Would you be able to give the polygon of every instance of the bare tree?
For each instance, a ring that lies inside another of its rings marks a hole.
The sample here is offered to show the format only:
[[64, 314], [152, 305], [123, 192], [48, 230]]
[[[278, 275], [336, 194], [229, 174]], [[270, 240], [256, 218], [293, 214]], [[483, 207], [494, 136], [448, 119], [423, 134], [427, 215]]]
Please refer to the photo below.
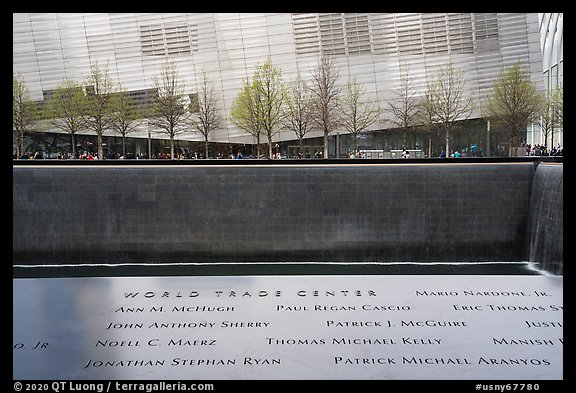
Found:
[[563, 121], [562, 117], [563, 113], [562, 103], [559, 101], [562, 99], [561, 94], [562, 94], [560, 89], [554, 89], [553, 91], [549, 91], [543, 94], [544, 96], [540, 115], [536, 120], [536, 121], [540, 127], [541, 131], [544, 135], [544, 143], [546, 147], [549, 139], [551, 142], [551, 148], [554, 144], [554, 131], [562, 127]]
[[407, 69], [402, 69], [400, 77], [400, 88], [393, 90], [394, 98], [387, 100], [387, 109], [392, 115], [389, 120], [395, 128], [401, 129], [403, 133], [403, 148], [407, 148], [407, 134], [415, 125], [419, 115], [419, 106], [416, 97], [416, 91], [413, 87], [412, 82], [408, 76]]
[[255, 87], [255, 83], [245, 78], [242, 83], [242, 87], [234, 101], [230, 113], [232, 123], [242, 130], [253, 136], [256, 142], [257, 152], [257, 158], [260, 159], [260, 139], [263, 129], [263, 123], [261, 119], [260, 110], [257, 94], [259, 90]]
[[213, 85], [209, 81], [206, 72], [203, 70], [196, 101], [190, 103], [190, 120], [193, 128], [201, 133], [203, 136], [205, 144], [205, 158], [208, 159], [209, 149], [209, 145], [208, 141], [210, 132], [218, 127], [220, 121], [217, 109], [217, 103], [216, 96]]
[[76, 146], [75, 135], [86, 126], [86, 98], [82, 85], [70, 80], [65, 80], [53, 93], [51, 97], [46, 103], [44, 110], [44, 115], [52, 126], [70, 134], [72, 152], [72, 156], [76, 158]]
[[323, 152], [324, 159], [328, 158], [328, 145], [329, 133], [340, 124], [339, 113], [339, 98], [341, 90], [336, 84], [339, 75], [334, 63], [334, 57], [322, 53], [317, 66], [312, 73], [311, 90], [314, 96], [313, 105], [313, 117], [316, 124], [323, 132], [324, 141]]
[[142, 122], [143, 113], [142, 112], [128, 92], [120, 87], [118, 92], [114, 93], [111, 98], [110, 104], [111, 112], [111, 128], [121, 134], [122, 138], [122, 156], [126, 156], [126, 139], [127, 135], [135, 131]]
[[255, 99], [258, 105], [258, 110], [262, 124], [262, 129], [266, 136], [268, 141], [268, 157], [272, 159], [272, 139], [278, 133], [283, 121], [283, 114], [282, 107], [285, 95], [284, 88], [281, 77], [281, 69], [272, 65], [271, 60], [269, 60], [262, 65], [257, 66], [253, 79], [253, 85], [256, 89]]
[[20, 74], [13, 75], [13, 135], [16, 141], [17, 157], [20, 157], [24, 151], [24, 147], [23, 147], [25, 134], [31, 131], [37, 119], [37, 107], [30, 97], [29, 90], [25, 84], [24, 80]]
[[544, 99], [544, 103], [539, 117], [536, 120], [544, 136], [544, 145], [547, 146], [547, 143], [553, 133], [556, 126], [558, 122], [556, 118], [555, 108], [554, 108], [551, 94], [547, 93], [549, 94], [545, 94], [546, 98]]
[[552, 97], [553, 107], [555, 111], [555, 116], [558, 122], [558, 125], [561, 129], [563, 126], [563, 87], [561, 84], [555, 91]]
[[[555, 128], [563, 128], [563, 89], [562, 85], [559, 85], [552, 94], [551, 98], [552, 104], [553, 116], [555, 120]], [[552, 148], [553, 146], [553, 131], [552, 133]]]
[[492, 93], [489, 97], [484, 108], [484, 116], [503, 128], [508, 132], [510, 143], [509, 155], [511, 155], [512, 148], [518, 146], [520, 134], [524, 132], [532, 121], [536, 119], [542, 111], [543, 107], [544, 99], [542, 95], [531, 81], [528, 73], [523, 70], [518, 62], [505, 70], [501, 71], [499, 79], [495, 81]]
[[445, 145], [447, 158], [450, 153], [450, 130], [455, 126], [457, 121], [468, 119], [472, 112], [474, 107], [473, 101], [471, 97], [465, 95], [465, 86], [466, 82], [462, 72], [455, 70], [451, 64], [440, 70], [437, 81], [431, 87], [431, 91], [434, 98], [437, 119], [445, 132]]
[[284, 126], [295, 133], [299, 141], [299, 152], [303, 155], [303, 138], [312, 130], [313, 122], [311, 110], [312, 100], [312, 94], [306, 81], [301, 76], [299, 72], [295, 81], [289, 83], [287, 89], [287, 94], [284, 109]]
[[87, 89], [86, 94], [87, 101], [86, 114], [86, 126], [95, 132], [97, 136], [98, 159], [104, 159], [103, 146], [103, 133], [107, 130], [112, 128], [112, 122], [110, 102], [111, 96], [113, 92], [113, 86], [107, 70], [102, 71], [97, 64], [91, 66], [91, 72], [86, 78]]
[[341, 101], [341, 116], [344, 127], [353, 137], [354, 150], [357, 150], [357, 138], [359, 133], [365, 130], [378, 121], [381, 111], [376, 101], [372, 99], [364, 99], [364, 88], [358, 82], [354, 76], [346, 84], [343, 97]]
[[160, 129], [160, 131], [168, 135], [170, 142], [170, 153], [171, 159], [175, 159], [174, 144], [176, 136], [184, 132], [187, 120], [187, 106], [185, 92], [185, 84], [180, 78], [174, 63], [166, 62], [162, 68], [159, 75], [154, 78], [154, 85], [157, 91], [157, 95], [153, 98], [152, 109], [152, 115], [149, 119], [149, 124]]
[[431, 86], [427, 86], [425, 93], [418, 101], [418, 112], [417, 121], [421, 126], [428, 138], [428, 157], [432, 157], [432, 133], [438, 128], [439, 122], [437, 114], [435, 98], [433, 89]]

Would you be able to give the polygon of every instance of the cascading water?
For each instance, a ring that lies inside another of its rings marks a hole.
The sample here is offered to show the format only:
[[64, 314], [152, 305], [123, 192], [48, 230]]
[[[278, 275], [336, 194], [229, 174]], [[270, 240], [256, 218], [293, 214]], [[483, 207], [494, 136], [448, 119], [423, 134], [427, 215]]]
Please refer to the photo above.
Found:
[[529, 261], [540, 264], [542, 268], [555, 274], [562, 274], [563, 266], [563, 164], [540, 163], [535, 172], [530, 203], [529, 239]]

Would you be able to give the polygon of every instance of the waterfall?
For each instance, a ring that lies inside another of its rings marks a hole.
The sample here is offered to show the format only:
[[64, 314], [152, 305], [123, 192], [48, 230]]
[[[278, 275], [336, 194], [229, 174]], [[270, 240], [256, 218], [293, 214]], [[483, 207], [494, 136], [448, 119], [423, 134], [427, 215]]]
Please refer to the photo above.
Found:
[[540, 163], [536, 169], [533, 181], [529, 217], [529, 260], [539, 264], [546, 270], [558, 274], [562, 274], [563, 266], [563, 164]]

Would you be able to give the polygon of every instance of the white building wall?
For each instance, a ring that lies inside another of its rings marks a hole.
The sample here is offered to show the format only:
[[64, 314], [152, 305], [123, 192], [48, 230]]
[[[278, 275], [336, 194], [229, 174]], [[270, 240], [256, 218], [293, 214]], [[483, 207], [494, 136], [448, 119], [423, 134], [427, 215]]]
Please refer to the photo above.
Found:
[[[34, 100], [43, 100], [43, 92], [55, 89], [66, 78], [82, 81], [89, 72], [91, 63], [106, 67], [110, 75], [127, 90], [153, 89], [155, 77], [166, 60], [174, 61], [189, 93], [195, 93], [202, 70], [206, 71], [219, 96], [220, 115], [223, 121], [210, 137], [214, 141], [234, 143], [253, 143], [252, 138], [234, 126], [229, 119], [230, 109], [244, 78], [251, 78], [256, 65], [264, 63], [270, 57], [274, 65], [281, 68], [284, 81], [292, 81], [299, 71], [306, 79], [316, 65], [321, 49], [334, 53], [342, 88], [350, 77], [356, 77], [369, 95], [377, 98], [383, 106], [400, 82], [400, 70], [406, 68], [414, 86], [423, 92], [427, 83], [434, 80], [438, 71], [450, 62], [465, 75], [469, 92], [477, 103], [473, 117], [480, 117], [480, 107], [502, 69], [518, 61], [529, 69], [533, 82], [543, 89], [542, 60], [538, 14], [417, 14], [307, 14], [225, 13], [177, 14], [167, 13], [79, 14], [65, 13], [43, 14], [13, 14], [13, 72], [22, 74]], [[178, 138], [201, 141], [201, 135], [190, 132]], [[295, 139], [293, 133], [286, 131], [277, 136], [278, 140]], [[138, 136], [147, 137], [148, 129], [144, 128]], [[151, 130], [154, 138], [163, 136]]]

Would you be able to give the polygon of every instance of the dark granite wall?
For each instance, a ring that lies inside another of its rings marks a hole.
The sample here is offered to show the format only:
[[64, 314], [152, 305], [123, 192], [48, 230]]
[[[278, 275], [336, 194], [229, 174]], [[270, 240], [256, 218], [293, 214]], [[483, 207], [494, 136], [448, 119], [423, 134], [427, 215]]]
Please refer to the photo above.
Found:
[[508, 163], [464, 163], [460, 164], [410, 164], [355, 166], [341, 165], [239, 166], [135, 166], [13, 167], [13, 264], [164, 262], [249, 261], [346, 261], [350, 262], [381, 261], [518, 261], [527, 259], [529, 203], [535, 167], [532, 162]]

